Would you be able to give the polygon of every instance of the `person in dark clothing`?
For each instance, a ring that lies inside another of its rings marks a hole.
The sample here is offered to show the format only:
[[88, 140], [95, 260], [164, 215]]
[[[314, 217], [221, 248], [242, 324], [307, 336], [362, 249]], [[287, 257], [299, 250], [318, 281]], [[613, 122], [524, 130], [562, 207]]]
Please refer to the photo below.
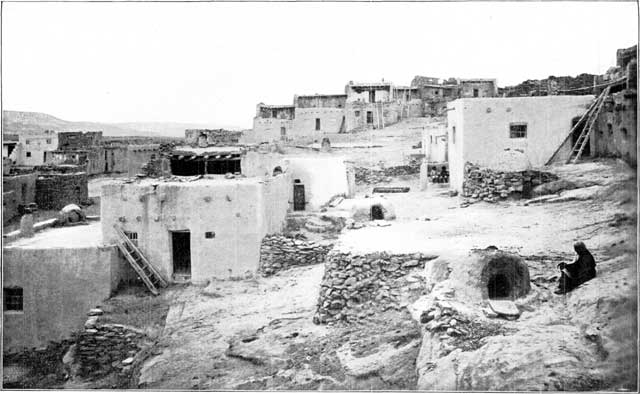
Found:
[[441, 169], [439, 176], [440, 179], [442, 183], [448, 183], [449, 179], [449, 175], [447, 170], [445, 166], [444, 165]]
[[561, 272], [561, 276], [559, 280], [558, 287], [555, 291], [556, 294], [564, 294], [574, 289], [580, 285], [596, 277], [596, 265], [595, 260], [591, 253], [588, 250], [583, 242], [576, 242], [574, 245], [574, 249], [578, 255], [578, 258], [571, 264], [563, 263], [557, 264]]

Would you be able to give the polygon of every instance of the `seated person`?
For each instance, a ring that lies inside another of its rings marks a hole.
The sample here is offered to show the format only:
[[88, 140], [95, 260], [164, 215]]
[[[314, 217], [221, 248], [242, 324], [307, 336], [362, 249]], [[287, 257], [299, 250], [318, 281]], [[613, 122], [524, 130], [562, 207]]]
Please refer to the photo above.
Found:
[[441, 182], [446, 183], [449, 181], [449, 175], [447, 170], [446, 167], [443, 166], [441, 169], [439, 176], [441, 180]]
[[558, 288], [553, 292], [557, 294], [564, 294], [574, 289], [587, 281], [596, 277], [596, 266], [595, 259], [588, 250], [583, 242], [576, 242], [574, 245], [574, 249], [578, 255], [578, 257], [574, 262], [569, 264], [565, 263], [558, 264], [558, 267], [561, 271], [561, 276], [559, 280]]

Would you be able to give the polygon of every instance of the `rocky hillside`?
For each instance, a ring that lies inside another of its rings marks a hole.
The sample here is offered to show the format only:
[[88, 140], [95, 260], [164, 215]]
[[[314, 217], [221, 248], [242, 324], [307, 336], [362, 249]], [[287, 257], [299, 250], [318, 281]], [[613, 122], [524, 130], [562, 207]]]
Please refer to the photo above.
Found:
[[105, 123], [85, 121], [69, 121], [60, 119], [48, 114], [36, 112], [8, 111], [3, 111], [2, 122], [4, 134], [19, 134], [23, 132], [36, 131], [40, 131], [48, 129], [58, 131], [103, 131], [103, 135], [108, 136], [144, 136], [183, 137], [185, 129], [194, 128], [222, 128], [233, 129], [233, 127], [228, 127], [211, 124], [204, 124], [169, 122], [140, 122], [118, 123]]

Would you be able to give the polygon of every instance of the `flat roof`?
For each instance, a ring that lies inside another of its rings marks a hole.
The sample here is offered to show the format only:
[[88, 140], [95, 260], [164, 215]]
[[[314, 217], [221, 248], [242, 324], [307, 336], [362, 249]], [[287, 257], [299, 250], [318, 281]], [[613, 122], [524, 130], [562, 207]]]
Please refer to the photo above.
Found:
[[34, 237], [28, 238], [20, 238], [14, 241], [4, 245], [4, 248], [11, 249], [40, 249], [57, 248], [61, 249], [99, 247], [103, 245], [102, 236], [102, 230], [100, 222], [91, 222], [87, 225], [80, 225], [68, 227], [49, 228], [35, 233]]
[[228, 179], [223, 175], [217, 175], [209, 174], [198, 176], [179, 176], [173, 175], [169, 177], [159, 178], [135, 178], [115, 179], [104, 183], [103, 186], [116, 185], [130, 185], [138, 187], [145, 187], [163, 184], [164, 185], [178, 185], [182, 187], [198, 187], [216, 185], [241, 184], [249, 185], [262, 183], [269, 180], [261, 177], [249, 177], [239, 176]]
[[223, 154], [227, 154], [242, 153], [243, 148], [239, 146], [220, 146], [198, 147], [193, 147], [188, 145], [186, 146], [176, 146], [173, 150], [172, 154], [175, 155], [183, 155], [181, 154], [187, 155], [189, 154], [198, 156], [207, 154], [212, 155]]
[[347, 97], [347, 95], [345, 94], [315, 94], [311, 95], [297, 95], [296, 97], [297, 99], [302, 98], [306, 98], [325, 97]]

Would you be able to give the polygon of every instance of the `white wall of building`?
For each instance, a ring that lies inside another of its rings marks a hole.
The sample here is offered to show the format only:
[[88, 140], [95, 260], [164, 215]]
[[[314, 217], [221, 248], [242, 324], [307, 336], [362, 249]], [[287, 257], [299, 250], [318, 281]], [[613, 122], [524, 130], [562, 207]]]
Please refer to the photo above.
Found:
[[[464, 163], [469, 162], [482, 166], [490, 166], [492, 161], [498, 154], [506, 149], [517, 149], [523, 152], [533, 167], [543, 166], [568, 135], [572, 126], [572, 120], [585, 112], [593, 99], [591, 95], [583, 96], [558, 96], [458, 99], [448, 104], [448, 125], [447, 125], [451, 187], [460, 192], [462, 188]], [[510, 138], [510, 123], [527, 123], [527, 138]]]

